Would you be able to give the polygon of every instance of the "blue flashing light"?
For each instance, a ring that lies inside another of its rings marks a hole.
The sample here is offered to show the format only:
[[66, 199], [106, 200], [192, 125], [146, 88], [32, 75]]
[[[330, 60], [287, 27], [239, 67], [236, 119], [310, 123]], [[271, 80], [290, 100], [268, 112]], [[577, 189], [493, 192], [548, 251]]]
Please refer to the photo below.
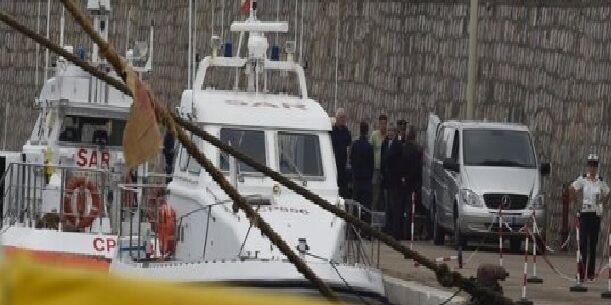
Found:
[[271, 49], [271, 60], [274, 61], [279, 61], [280, 57], [280, 47], [277, 45], [273, 45]]
[[76, 55], [82, 60], [86, 60], [87, 54], [86, 50], [82, 47], [77, 47], [75, 51]]
[[224, 48], [224, 57], [233, 57], [232, 42], [229, 41], [225, 43]]

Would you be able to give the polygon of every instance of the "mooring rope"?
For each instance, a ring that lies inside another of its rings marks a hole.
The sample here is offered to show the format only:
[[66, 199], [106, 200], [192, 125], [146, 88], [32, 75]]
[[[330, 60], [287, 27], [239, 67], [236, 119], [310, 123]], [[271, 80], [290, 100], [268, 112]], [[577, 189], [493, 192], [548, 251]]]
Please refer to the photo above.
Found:
[[[215, 181], [261, 230], [287, 257], [306, 278], [316, 285], [323, 295], [332, 300], [337, 300], [334, 294], [288, 246], [254, 210], [225, 178], [222, 174], [205, 156], [177, 125], [191, 132], [219, 149], [261, 172], [296, 193], [300, 195], [372, 236], [377, 238], [401, 254], [407, 259], [411, 259], [426, 267], [434, 272], [439, 283], [445, 287], [458, 287], [480, 301], [489, 304], [509, 305], [515, 303], [511, 300], [490, 289], [478, 286], [473, 279], [467, 279], [457, 272], [452, 270], [445, 264], [440, 265], [403, 245], [393, 238], [372, 228], [365, 222], [347, 213], [339, 207], [332, 204], [275, 171], [255, 161], [243, 153], [221, 141], [192, 123], [163, 108], [153, 96], [153, 106], [158, 119], [181, 143], [187, 150], [208, 172]], [[125, 84], [101, 71], [82, 60], [55, 45], [47, 39], [28, 29], [6, 14], [0, 12], [0, 20], [78, 66], [122, 92], [131, 96], [131, 92]], [[84, 28], [96, 43], [99, 41], [100, 52], [109, 62], [122, 78], [126, 77], [125, 63], [114, 50], [111, 45], [104, 41], [94, 30], [89, 20], [81, 14], [76, 6], [69, 0], [61, 0], [72, 15], [80, 15], [81, 18], [74, 17]], [[89, 24], [89, 30], [84, 26]]]

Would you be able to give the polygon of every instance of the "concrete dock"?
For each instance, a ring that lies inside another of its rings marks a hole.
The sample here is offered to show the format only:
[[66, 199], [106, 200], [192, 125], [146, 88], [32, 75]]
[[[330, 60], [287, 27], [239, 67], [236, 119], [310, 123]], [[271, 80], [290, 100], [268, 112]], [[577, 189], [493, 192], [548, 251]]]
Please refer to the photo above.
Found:
[[[603, 270], [599, 278], [593, 282], [586, 283], [587, 292], [570, 292], [568, 288], [575, 284], [574, 280], [576, 267], [575, 253], [560, 253], [548, 254], [547, 258], [557, 269], [560, 274], [555, 273], [539, 256], [537, 262], [537, 275], [545, 281], [541, 284], [528, 284], [527, 289], [527, 298], [535, 304], [565, 304], [569, 305], [586, 304], [611, 304], [611, 300], [601, 299], [601, 293], [607, 290], [607, 269]], [[381, 246], [380, 268], [387, 275], [397, 278], [445, 290], [451, 295], [455, 290], [443, 288], [438, 284], [433, 273], [424, 267], [415, 267], [413, 261], [404, 259], [402, 255], [387, 247]], [[446, 262], [449, 266], [467, 276], [474, 276], [479, 265], [483, 263], [499, 264], [499, 257], [496, 246], [492, 244], [475, 246], [463, 251], [464, 263], [463, 269], [459, 269], [456, 261]], [[520, 254], [503, 253], [503, 265], [511, 275], [502, 283], [505, 295], [515, 300], [519, 300], [521, 296], [523, 277], [524, 255]], [[430, 258], [449, 256], [457, 254], [452, 245], [440, 246], [434, 246], [432, 242], [421, 241], [414, 244], [415, 250]], [[529, 275], [532, 275], [532, 256], [529, 256]], [[459, 295], [468, 300], [469, 295], [461, 292]], [[596, 267], [600, 266], [600, 257]], [[608, 258], [604, 257], [605, 265]]]

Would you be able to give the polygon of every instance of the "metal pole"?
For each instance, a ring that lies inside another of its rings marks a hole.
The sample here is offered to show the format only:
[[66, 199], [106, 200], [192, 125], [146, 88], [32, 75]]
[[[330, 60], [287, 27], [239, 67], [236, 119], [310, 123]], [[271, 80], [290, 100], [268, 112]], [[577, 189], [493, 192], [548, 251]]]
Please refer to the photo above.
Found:
[[203, 259], [205, 262], [206, 258], [206, 253], [208, 236], [211, 213], [211, 208], [212, 208], [211, 204], [208, 208], [208, 212], [207, 219], [205, 236], [204, 241]]
[[65, 18], [65, 7], [62, 6], [62, 12], [60, 22], [60, 47], [64, 48], [64, 36]]
[[477, 81], [476, 77], [477, 69], [477, 37], [479, 0], [470, 0], [469, 26], [468, 55], [468, 69], [467, 92], [466, 98], [467, 102], [466, 119], [474, 119], [474, 107], [476, 96]]
[[[34, 85], [35, 83], [35, 89], [33, 90], [38, 90], [39, 72], [39, 62], [40, 44], [37, 43], [36, 46], [35, 67], [35, 80]], [[39, 34], [40, 32], [40, 21], [41, 5], [41, 1], [38, 1], [37, 12], [37, 20], [36, 33]]]
[[64, 208], [63, 203], [66, 195], [65, 194], [65, 182], [67, 178], [66, 168], [62, 168], [60, 171], [60, 198], [59, 217], [60, 221], [58, 225], [58, 231], [62, 232], [62, 228], [63, 210]]
[[[197, 70], [196, 72], [197, 67], [196, 58], [198, 47], [197, 47], [198, 25], [198, 1], [200, 0], [194, 0], [193, 11], [194, 9], [194, 18], [193, 23], [194, 31], [192, 36], [193, 38], [193, 47], [191, 57], [192, 55], [191, 62], [192, 67], [191, 70], [192, 75], [191, 80], [192, 78], [191, 86], [192, 94], [193, 94], [195, 75], [196, 77]], [[214, 12], [214, 7], [213, 9], [213, 14]], [[214, 36], [214, 31], [213, 33], [212, 33]], [[214, 20], [214, 15], [213, 18]]]
[[5, 104], [5, 111], [4, 130], [3, 149], [4, 150], [6, 150], [7, 138], [8, 126], [7, 126], [10, 108], [10, 104], [11, 103], [7, 102]]
[[299, 63], [302, 64], [303, 64], [303, 40], [304, 16], [304, 4], [305, 4], [304, 0], [301, 0], [301, 13], [300, 28], [300, 32], [299, 51]]
[[[46, 27], [46, 38], [49, 39], [50, 21], [50, 14], [51, 0], [47, 0], [47, 6]], [[44, 75], [44, 79], [45, 83], [48, 78], [48, 74], [49, 56], [49, 51], [48, 47], [45, 51], [45, 62]]]
[[192, 62], [191, 64], [192, 58], [192, 0], [187, 0], [189, 1], [188, 12], [188, 40], [189, 38], [188, 47], [188, 64], [187, 62], [188, 70], [188, 81], [187, 88], [190, 89], [191, 87], [191, 79], [192, 75], [191, 70]]
[[339, 8], [340, 4], [339, 0], [337, 1], [338, 11], [338, 15], [336, 21], [336, 33], [335, 60], [335, 78], [334, 99], [334, 105], [333, 111], [334, 113], [337, 109], [338, 85], [338, 79], [339, 57], [339, 32], [340, 20], [339, 16], [340, 12]]

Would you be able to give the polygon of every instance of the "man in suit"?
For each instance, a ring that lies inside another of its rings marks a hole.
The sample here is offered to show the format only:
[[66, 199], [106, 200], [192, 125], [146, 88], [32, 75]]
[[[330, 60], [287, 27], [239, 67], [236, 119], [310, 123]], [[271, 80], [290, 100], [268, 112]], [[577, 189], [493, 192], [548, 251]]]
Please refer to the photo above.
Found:
[[396, 132], [397, 134], [397, 138], [403, 145], [406, 141], [406, 129], [407, 123], [405, 120], [401, 119], [397, 121], [397, 130]]
[[[416, 142], [416, 133], [414, 125], [410, 125], [405, 137], [405, 142], [402, 151], [402, 166], [403, 185], [402, 190], [405, 198], [404, 203], [400, 210], [401, 215], [406, 215], [411, 218], [412, 197], [417, 201], [422, 182], [422, 149]], [[402, 226], [402, 232], [408, 232], [407, 224], [410, 223], [403, 217], [401, 218]]]
[[382, 148], [382, 170], [383, 184], [387, 193], [387, 201], [385, 210], [386, 218], [386, 229], [387, 233], [392, 234], [395, 238], [400, 237], [400, 231], [397, 226], [395, 213], [397, 209], [401, 204], [402, 199], [401, 196], [401, 168], [400, 164], [401, 160], [401, 150], [402, 152], [401, 142], [397, 139], [396, 130], [394, 126], [390, 126], [388, 129], [388, 137], [384, 142]]
[[[369, 143], [368, 136], [369, 126], [367, 122], [364, 121], [360, 123], [360, 135], [359, 139], [353, 142], [350, 151], [350, 163], [352, 167], [353, 175], [353, 199], [360, 203], [367, 209], [371, 209], [372, 193], [372, 182], [374, 162], [374, 157], [373, 146]], [[366, 214], [362, 214], [362, 220], [370, 223], [370, 215]]]
[[352, 142], [351, 134], [346, 125], [347, 117], [344, 108], [339, 108], [336, 112], [335, 120], [336, 120], [331, 132], [331, 138], [336, 162], [337, 174], [337, 182], [340, 196], [344, 198], [348, 197], [348, 192], [347, 177], [346, 173], [348, 150]]

